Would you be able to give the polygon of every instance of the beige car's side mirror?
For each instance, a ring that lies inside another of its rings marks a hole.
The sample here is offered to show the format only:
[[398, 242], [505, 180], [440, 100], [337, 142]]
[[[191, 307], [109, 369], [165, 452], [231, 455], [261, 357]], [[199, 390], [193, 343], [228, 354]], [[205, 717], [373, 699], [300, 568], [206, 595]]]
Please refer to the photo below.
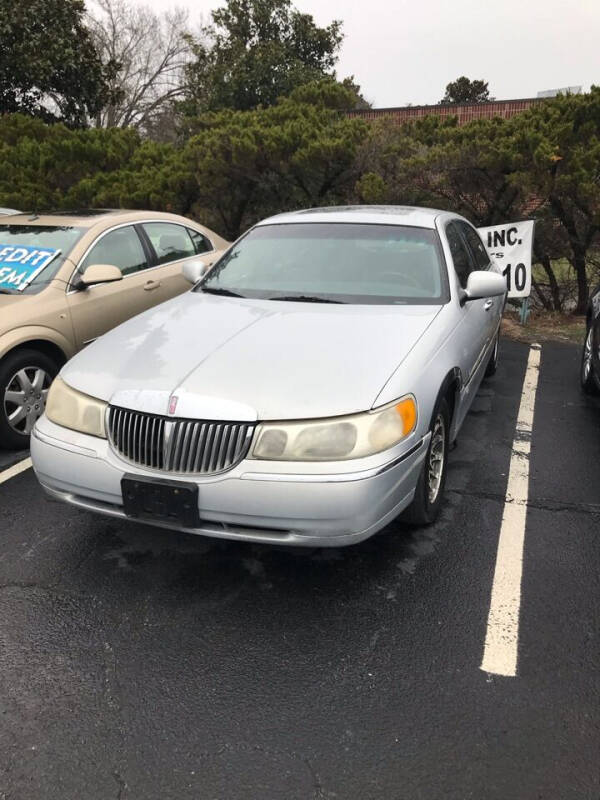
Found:
[[186, 280], [195, 285], [208, 271], [212, 264], [204, 262], [200, 259], [193, 259], [195, 260], [186, 261], [183, 265], [182, 272]]
[[86, 268], [84, 272], [80, 277], [78, 284], [85, 288], [96, 284], [113, 282], [121, 280], [123, 276], [120, 269], [114, 265], [102, 264], [95, 264]]

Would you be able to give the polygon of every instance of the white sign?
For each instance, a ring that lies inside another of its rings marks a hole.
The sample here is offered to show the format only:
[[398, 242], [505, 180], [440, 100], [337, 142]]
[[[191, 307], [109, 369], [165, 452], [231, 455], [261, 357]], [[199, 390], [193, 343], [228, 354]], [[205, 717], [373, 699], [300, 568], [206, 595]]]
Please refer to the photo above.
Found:
[[506, 278], [509, 298], [520, 298], [529, 297], [531, 290], [532, 256], [534, 225], [534, 221], [523, 221], [478, 229], [490, 256], [497, 264]]

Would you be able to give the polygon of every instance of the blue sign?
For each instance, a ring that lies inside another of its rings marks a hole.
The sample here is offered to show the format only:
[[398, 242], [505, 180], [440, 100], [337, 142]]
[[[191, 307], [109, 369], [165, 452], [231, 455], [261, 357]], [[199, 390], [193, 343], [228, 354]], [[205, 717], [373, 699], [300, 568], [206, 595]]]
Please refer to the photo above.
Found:
[[21, 291], [59, 254], [60, 250], [49, 248], [42, 248], [24, 245], [8, 245], [0, 244], [0, 288], [4, 288]]

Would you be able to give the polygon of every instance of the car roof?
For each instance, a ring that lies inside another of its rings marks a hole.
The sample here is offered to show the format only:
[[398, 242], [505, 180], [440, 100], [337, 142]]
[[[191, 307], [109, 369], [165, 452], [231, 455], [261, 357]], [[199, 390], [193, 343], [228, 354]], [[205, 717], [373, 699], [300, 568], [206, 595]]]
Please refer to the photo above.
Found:
[[258, 225], [301, 223], [348, 223], [402, 225], [434, 229], [437, 216], [448, 213], [437, 209], [408, 206], [378, 205], [355, 205], [353, 206], [335, 206], [302, 210], [280, 214], [264, 220]]
[[[52, 225], [61, 226], [71, 226], [85, 228], [91, 228], [97, 225], [101, 228], [108, 227], [120, 222], [135, 222], [149, 219], [182, 222], [184, 218], [170, 213], [145, 210], [107, 209], [86, 209], [84, 210], [35, 212], [23, 212], [2, 217], [1, 224], [16, 224], [38, 226]], [[185, 219], [193, 226], [195, 222]]]

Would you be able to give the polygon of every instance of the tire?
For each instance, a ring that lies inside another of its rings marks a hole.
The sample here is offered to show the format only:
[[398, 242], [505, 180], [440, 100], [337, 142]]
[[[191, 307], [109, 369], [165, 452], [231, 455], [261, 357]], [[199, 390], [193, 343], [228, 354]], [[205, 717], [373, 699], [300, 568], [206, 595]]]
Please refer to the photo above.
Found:
[[[450, 423], [450, 415], [447, 401], [443, 397], [438, 403], [434, 412], [430, 430], [432, 434], [417, 485], [414, 498], [411, 504], [401, 516], [404, 521], [414, 525], [429, 525], [435, 521], [441, 509], [446, 479], [449, 444], [448, 438]], [[441, 456], [440, 471], [435, 475], [430, 468], [433, 466], [432, 456]]]
[[597, 371], [598, 365], [598, 357], [593, 355], [598, 353], [598, 322], [593, 320], [586, 332], [582, 351], [580, 369], [580, 382], [582, 390], [587, 394], [596, 396], [600, 395], [600, 383]]
[[484, 377], [489, 377], [493, 376], [496, 372], [498, 364], [499, 346], [500, 333], [498, 332], [492, 352], [485, 372]]
[[59, 370], [58, 365], [50, 358], [37, 350], [21, 349], [5, 357], [0, 363], [0, 448], [15, 450], [26, 449], [29, 445], [30, 433], [34, 423], [44, 411], [48, 388]]

